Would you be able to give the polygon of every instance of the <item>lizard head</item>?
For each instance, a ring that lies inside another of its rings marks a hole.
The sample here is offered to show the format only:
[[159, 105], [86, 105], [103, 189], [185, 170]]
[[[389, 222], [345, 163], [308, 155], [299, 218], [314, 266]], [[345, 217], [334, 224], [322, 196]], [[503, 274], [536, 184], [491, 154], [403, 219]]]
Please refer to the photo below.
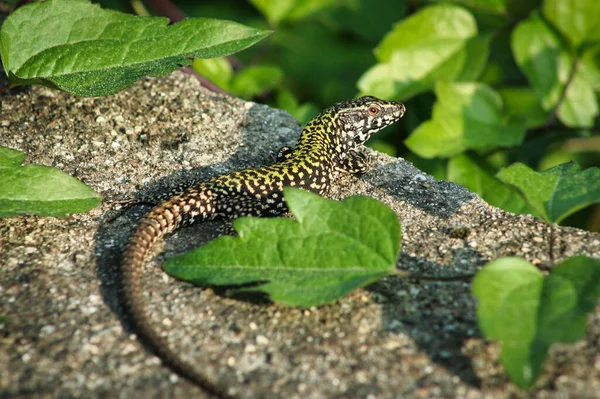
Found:
[[393, 101], [382, 100], [372, 96], [364, 96], [359, 98], [339, 103], [333, 106], [338, 124], [342, 133], [342, 146], [348, 148], [352, 148], [365, 142], [370, 138], [372, 134], [397, 121], [404, 115], [405, 107], [402, 103]]

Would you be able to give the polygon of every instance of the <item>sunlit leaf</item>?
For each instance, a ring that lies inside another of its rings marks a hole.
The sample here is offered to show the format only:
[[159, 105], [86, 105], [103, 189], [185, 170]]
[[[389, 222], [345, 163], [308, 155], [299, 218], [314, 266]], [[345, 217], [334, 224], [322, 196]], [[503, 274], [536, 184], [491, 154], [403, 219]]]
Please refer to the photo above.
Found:
[[285, 188], [285, 195], [289, 208], [298, 221], [282, 218], [263, 219], [257, 218], [240, 218], [233, 222], [240, 237], [221, 237], [191, 252], [169, 260], [165, 265], [165, 270], [173, 276], [202, 285], [238, 285], [252, 283], [257, 284], [237, 289], [267, 292], [273, 301], [293, 306], [310, 307], [339, 299], [355, 288], [369, 284], [386, 275], [394, 268], [400, 244], [400, 227], [396, 213], [381, 203], [368, 197], [351, 197], [341, 202], [329, 200], [299, 189]]

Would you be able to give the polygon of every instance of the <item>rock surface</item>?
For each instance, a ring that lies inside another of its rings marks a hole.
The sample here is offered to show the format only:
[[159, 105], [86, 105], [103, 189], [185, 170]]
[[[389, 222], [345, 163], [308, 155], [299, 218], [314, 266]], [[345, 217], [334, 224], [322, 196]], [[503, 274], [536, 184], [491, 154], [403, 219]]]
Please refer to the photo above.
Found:
[[[0, 313], [9, 319], [0, 326], [0, 397], [207, 397], [201, 390], [173, 374], [139, 344], [122, 315], [116, 283], [120, 252], [137, 220], [150, 208], [141, 204], [120, 212], [117, 199], [168, 192], [172, 187], [236, 169], [271, 163], [281, 145], [292, 144], [302, 128], [286, 113], [236, 99], [218, 97], [204, 91], [192, 77], [177, 72], [166, 78], [145, 80], [109, 98], [79, 98], [40, 87], [1, 96], [0, 145], [27, 152], [26, 162], [56, 167], [86, 183], [106, 198], [103, 204], [92, 211], [62, 219], [28, 216], [0, 220]], [[382, 398], [487, 397], [591, 398], [600, 395], [600, 307], [590, 316], [587, 337], [575, 345], [554, 345], [542, 374], [533, 392], [521, 392], [508, 381], [498, 361], [499, 347], [482, 339], [475, 320], [475, 302], [468, 282], [428, 282], [391, 276], [336, 303], [306, 310], [233, 299], [168, 278], [158, 267], [165, 258], [187, 251], [216, 236], [221, 222], [209, 222], [180, 230], [169, 238], [145, 271], [144, 283], [155, 326], [164, 333], [174, 349], [230, 393], [242, 397], [329, 398], [341, 397]], [[489, 206], [465, 188], [429, 177], [404, 160], [377, 154], [377, 168], [365, 177], [340, 179], [329, 197], [340, 199], [357, 193], [380, 199], [398, 213], [403, 227], [403, 246], [398, 268], [439, 277], [474, 272], [488, 260], [507, 255], [521, 256], [540, 266], [549, 267], [549, 226], [532, 217], [514, 215]], [[571, 228], [556, 227], [553, 257], [558, 261], [578, 253], [600, 257], [600, 235]]]

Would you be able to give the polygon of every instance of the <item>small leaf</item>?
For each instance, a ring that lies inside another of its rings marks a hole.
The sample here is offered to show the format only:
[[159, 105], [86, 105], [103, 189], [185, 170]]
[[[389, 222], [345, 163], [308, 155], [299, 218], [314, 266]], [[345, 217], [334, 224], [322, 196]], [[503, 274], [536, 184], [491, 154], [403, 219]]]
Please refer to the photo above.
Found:
[[513, 186], [518, 189], [532, 208], [534, 215], [552, 223], [558, 223], [571, 214], [589, 205], [600, 202], [600, 168], [594, 167], [582, 171], [577, 164], [573, 163], [562, 164], [542, 172], [537, 172], [520, 163], [515, 163], [499, 171], [497, 177], [504, 182]]
[[271, 25], [277, 25], [284, 20], [300, 20], [308, 17], [324, 9], [336, 4], [338, 0], [249, 0], [267, 19]]
[[[376, 58], [382, 62], [390, 61], [394, 53], [406, 50], [416, 50], [424, 44], [437, 48], [434, 42], [441, 40], [447, 41], [448, 44], [454, 44], [463, 45], [464, 41], [476, 36], [477, 32], [476, 22], [471, 14], [464, 8], [449, 4], [440, 4], [423, 8], [416, 13], [405, 19], [395, 26], [391, 32], [385, 37], [375, 50]], [[436, 24], [429, 23], [437, 20]]]
[[585, 332], [585, 314], [593, 310], [600, 295], [600, 260], [580, 256], [568, 259], [557, 266], [545, 280], [542, 273], [522, 258], [501, 258], [489, 263], [478, 272], [473, 282], [473, 291], [479, 302], [477, 313], [480, 328], [486, 337], [502, 342], [501, 361], [512, 381], [521, 388], [531, 387], [538, 376], [550, 345], [555, 342], [573, 342], [582, 338]]
[[544, 15], [564, 36], [568, 38], [574, 49], [578, 49], [582, 44], [600, 41], [600, 2], [596, 0], [544, 0], [543, 11]]
[[221, 88], [227, 91], [233, 75], [233, 69], [226, 57], [217, 57], [219, 58], [201, 59], [195, 58], [193, 62], [193, 67], [195, 71]]
[[450, 159], [448, 165], [448, 178], [449, 180], [462, 185], [479, 195], [489, 204], [510, 212], [519, 213], [531, 213], [530, 208], [518, 191], [511, 186], [507, 185], [495, 178], [494, 173], [484, 162], [475, 155], [462, 154], [458, 156]]
[[290, 12], [294, 6], [295, 0], [249, 0], [267, 19], [271, 25], [278, 25]]
[[290, 210], [298, 221], [282, 218], [263, 219], [246, 217], [234, 220], [234, 226], [239, 233], [239, 237], [221, 237], [191, 252], [168, 260], [164, 267], [168, 273], [178, 278], [203, 285], [236, 285], [252, 283], [261, 283], [255, 286], [238, 288], [242, 290], [261, 291], [268, 293], [273, 301], [293, 306], [310, 307], [336, 300], [355, 288], [369, 284], [386, 275], [393, 269], [398, 254], [400, 239], [400, 227], [396, 214], [380, 202], [366, 197], [351, 197], [341, 202], [331, 201], [296, 188], [285, 188], [285, 197]]
[[44, 216], [63, 217], [70, 213], [78, 213], [85, 212], [99, 205], [102, 198], [90, 188], [74, 178], [54, 168], [36, 165], [30, 165], [20, 166], [25, 158], [25, 154], [19, 151], [6, 148], [0, 146], [0, 217], [6, 217], [31, 213]]
[[[561, 122], [570, 127], [591, 127], [599, 111], [598, 103], [593, 88], [597, 82], [588, 82], [589, 77], [593, 74], [583, 73], [581, 62], [576, 63], [555, 33], [537, 13], [533, 13], [527, 20], [520, 22], [513, 32], [512, 45], [515, 60], [524, 73], [528, 78], [541, 100], [542, 107], [547, 111], [551, 111], [558, 105], [557, 115]], [[563, 92], [573, 68], [577, 68], [563, 98]], [[598, 69], [590, 64], [585, 68]]]
[[506, 0], [454, 0], [455, 3], [460, 4], [466, 7], [469, 7], [475, 10], [479, 10], [488, 12], [493, 13], [504, 14], [506, 11]]
[[504, 116], [502, 100], [494, 90], [481, 83], [452, 83], [440, 81], [434, 86], [437, 98], [433, 111], [432, 119], [420, 125], [405, 142], [411, 151], [424, 158], [455, 156], [469, 149], [486, 150], [506, 146], [514, 146], [520, 144], [525, 132], [524, 120]]
[[275, 66], [261, 65], [254, 65], [244, 69], [235, 75], [230, 84], [230, 89], [234, 94], [247, 99], [251, 98], [275, 87], [280, 83], [283, 77], [283, 73], [280, 68]]
[[548, 112], [541, 107], [540, 102], [534, 91], [529, 87], [505, 87], [498, 90], [508, 114], [520, 118], [525, 119], [527, 128], [534, 128], [542, 126], [548, 121]]
[[488, 62], [490, 47], [492, 36], [488, 34], [489, 35], [480, 35], [468, 40], [465, 45], [465, 49], [464, 54], [461, 53], [460, 57], [464, 57], [463, 68], [461, 72], [455, 77], [455, 81], [468, 82], [477, 80], [483, 72]]
[[43, 2], [36, 2], [19, 8], [4, 21], [0, 35], [2, 60], [6, 71], [13, 84], [27, 84], [36, 83], [58, 88], [81, 96], [102, 96], [124, 89], [143, 76], [160, 76], [192, 63], [192, 58], [211, 58], [225, 56], [246, 48], [267, 36], [271, 32], [254, 29], [229, 21], [196, 18], [186, 19], [178, 23], [168, 26], [169, 18], [155, 17], [141, 17], [102, 9], [86, 0], [50, 0]]
[[539, 6], [540, 0], [522, 0], [518, 1], [510, 0], [453, 0], [454, 3], [460, 4], [474, 11], [485, 15], [490, 14], [498, 14], [506, 18], [510, 17], [514, 18], [520, 16], [525, 16], [533, 9]]
[[390, 33], [386, 35], [375, 51], [379, 63], [372, 67], [359, 79], [358, 86], [361, 92], [388, 98], [400, 98], [405, 99], [430, 89], [437, 80], [441, 79], [450, 81], [470, 78], [481, 73], [487, 57], [487, 48], [489, 44], [489, 37], [477, 38], [477, 27], [475, 19], [466, 9], [450, 4], [440, 4], [424, 8], [397, 24]]

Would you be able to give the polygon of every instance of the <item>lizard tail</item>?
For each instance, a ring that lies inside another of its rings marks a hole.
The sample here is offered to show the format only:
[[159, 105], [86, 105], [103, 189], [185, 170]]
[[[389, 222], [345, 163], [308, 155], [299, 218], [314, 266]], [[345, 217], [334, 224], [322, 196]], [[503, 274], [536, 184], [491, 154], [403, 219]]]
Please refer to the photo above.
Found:
[[157, 356], [173, 371], [182, 377], [199, 386], [209, 393], [219, 398], [229, 398], [229, 396], [196, 370], [193, 366], [187, 364], [175, 353], [169, 347], [168, 342], [155, 331], [151, 323], [143, 298], [141, 283], [142, 270], [144, 263], [156, 241], [177, 228], [182, 224], [182, 215], [183, 207], [173, 201], [169, 201], [156, 207], [140, 221], [137, 227], [131, 236], [124, 251], [121, 266], [121, 290], [126, 314], [133, 323], [133, 327], [140, 341]]

